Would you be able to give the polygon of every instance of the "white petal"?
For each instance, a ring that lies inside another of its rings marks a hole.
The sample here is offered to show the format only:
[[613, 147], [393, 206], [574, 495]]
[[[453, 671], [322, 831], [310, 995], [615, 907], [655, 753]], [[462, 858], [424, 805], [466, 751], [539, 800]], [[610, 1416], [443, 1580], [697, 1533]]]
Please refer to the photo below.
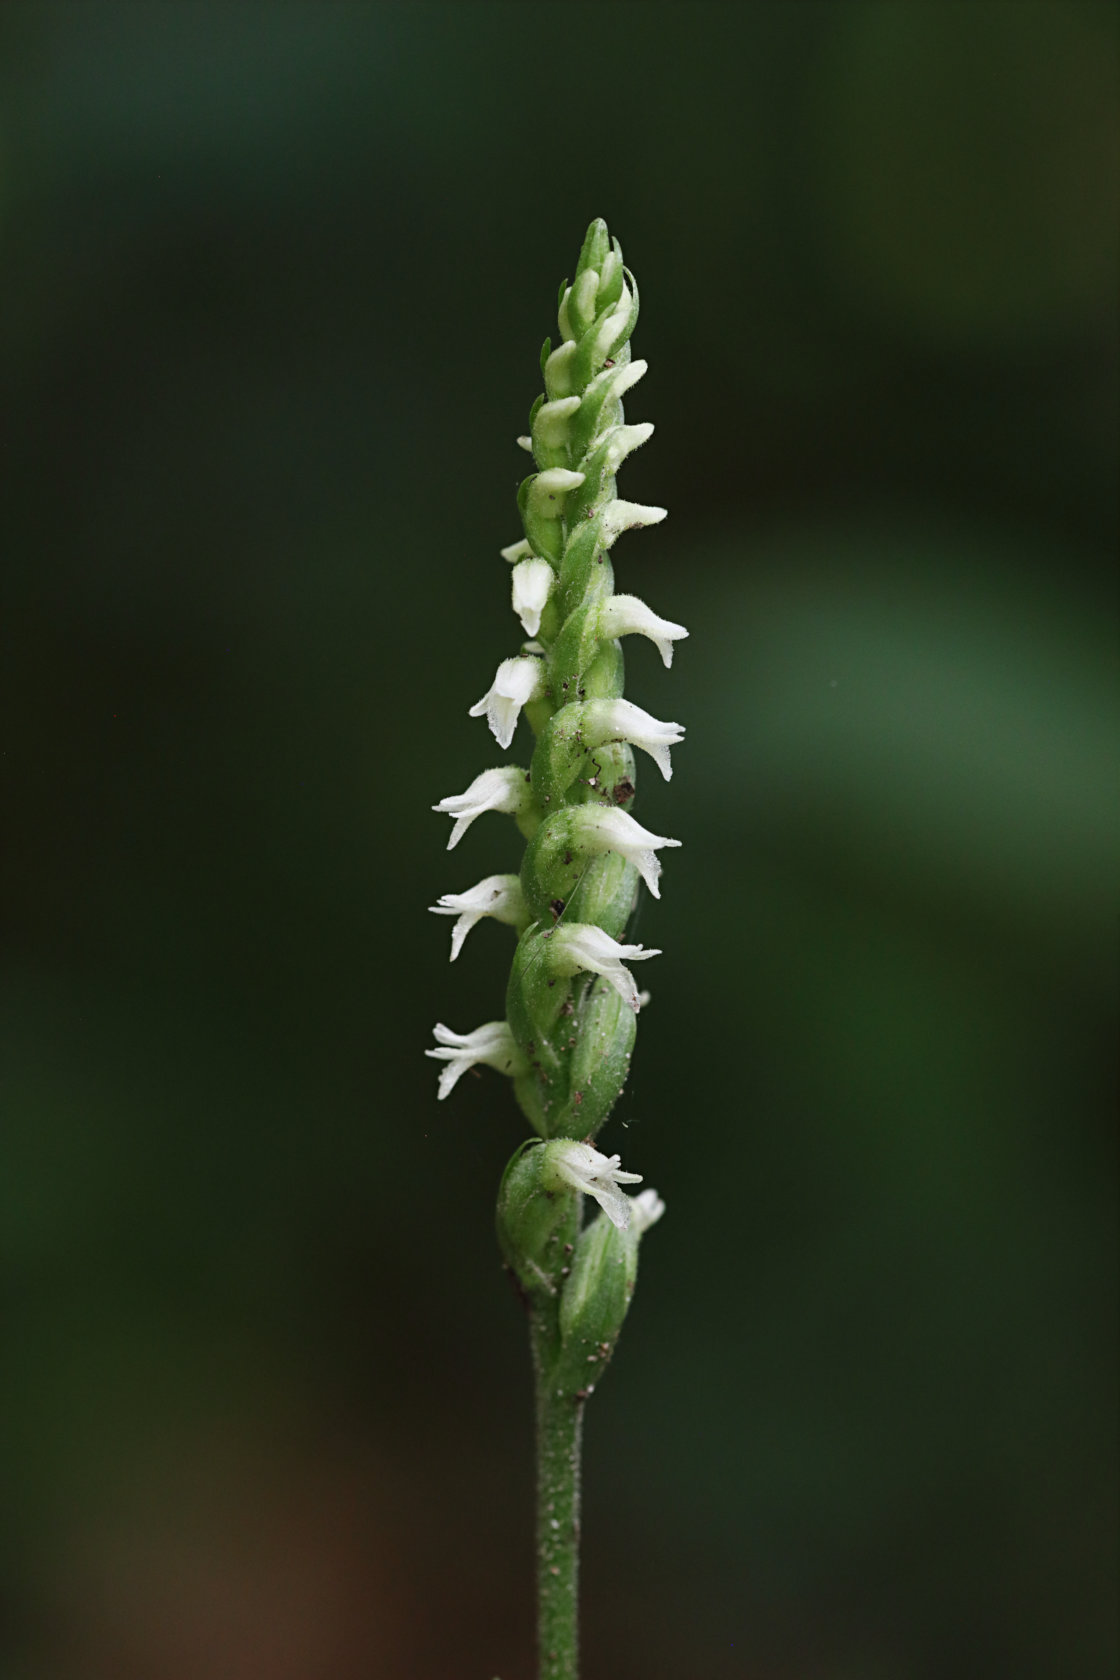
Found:
[[544, 368], [544, 376], [547, 395], [552, 400], [571, 394], [572, 386], [572, 373], [571, 364], [577, 349], [576, 341], [568, 339], [552, 352], [546, 360]]
[[472, 822], [485, 811], [494, 810], [512, 814], [521, 808], [526, 793], [525, 772], [515, 767], [508, 766], [482, 772], [461, 795], [447, 796], [431, 809], [456, 818], [447, 849], [451, 850], [458, 844]]
[[533, 421], [533, 436], [547, 448], [556, 448], [567, 443], [570, 429], [569, 423], [573, 414], [580, 408], [581, 400], [580, 396], [573, 395], [542, 404]]
[[514, 875], [504, 874], [487, 877], [462, 894], [443, 894], [436, 905], [429, 907], [433, 913], [458, 916], [458, 921], [452, 931], [450, 961], [456, 959], [468, 934], [480, 919], [488, 917], [515, 925], [526, 915], [519, 878]]
[[550, 936], [549, 963], [559, 975], [582, 971], [600, 974], [609, 982], [629, 1006], [637, 1012], [640, 1006], [638, 990], [632, 975], [624, 965], [625, 961], [640, 960], [662, 954], [660, 950], [621, 943], [594, 924], [571, 923], [560, 927]]
[[471, 717], [486, 715], [490, 730], [504, 750], [510, 746], [522, 707], [543, 692], [544, 669], [542, 661], [535, 658], [518, 657], [503, 661], [499, 666], [491, 689], [468, 710]]
[[583, 483], [586, 475], [564, 468], [547, 468], [536, 475], [528, 490], [529, 505], [541, 518], [556, 520], [560, 518], [564, 509], [564, 497]]
[[503, 559], [512, 564], [524, 558], [531, 556], [532, 551], [531, 545], [527, 539], [523, 539], [500, 550], [500, 555]]
[[661, 618], [636, 596], [618, 595], [609, 598], [601, 609], [599, 625], [601, 633], [607, 637], [618, 637], [633, 633], [642, 634], [656, 644], [667, 669], [672, 666], [673, 642], [688, 637], [687, 628]]
[[517, 445], [531, 455], [533, 451], [533, 445], [531, 437], [524, 435], [519, 435], [516, 440]]
[[618, 852], [635, 865], [654, 897], [660, 897], [658, 885], [661, 867], [655, 853], [659, 847], [678, 847], [682, 842], [651, 833], [626, 812], [597, 806], [580, 806], [573, 812], [577, 833], [584, 842], [597, 850]]
[[555, 580], [555, 573], [547, 560], [529, 557], [518, 562], [512, 571], [512, 599], [513, 609], [528, 636], [535, 637], [540, 627], [540, 619]]
[[654, 525], [667, 518], [667, 509], [652, 505], [645, 505], [617, 499], [607, 505], [601, 516], [600, 530], [602, 546], [610, 548], [623, 532], [630, 529]]
[[652, 423], [646, 422], [632, 425], [618, 425], [609, 433], [605, 451], [608, 462], [608, 470], [614, 473], [626, 458], [649, 439], [655, 429]]
[[545, 1145], [547, 1159], [559, 1182], [595, 1198], [611, 1220], [620, 1229], [627, 1229], [631, 1214], [631, 1200], [618, 1189], [619, 1184], [641, 1182], [642, 1175], [621, 1171], [619, 1155], [606, 1157], [589, 1145], [564, 1138]]
[[627, 741], [653, 757], [666, 781], [671, 779], [672, 772], [669, 748], [680, 743], [684, 735], [684, 728], [675, 722], [663, 722], [625, 699], [590, 701], [585, 709], [581, 732], [586, 745], [595, 746], [609, 740]]
[[439, 1075], [438, 1098], [444, 1100], [465, 1071], [476, 1065], [487, 1065], [507, 1074], [512, 1074], [522, 1057], [507, 1021], [486, 1023], [469, 1034], [458, 1034], [438, 1022], [433, 1031], [439, 1047], [425, 1051], [426, 1056], [447, 1062]]

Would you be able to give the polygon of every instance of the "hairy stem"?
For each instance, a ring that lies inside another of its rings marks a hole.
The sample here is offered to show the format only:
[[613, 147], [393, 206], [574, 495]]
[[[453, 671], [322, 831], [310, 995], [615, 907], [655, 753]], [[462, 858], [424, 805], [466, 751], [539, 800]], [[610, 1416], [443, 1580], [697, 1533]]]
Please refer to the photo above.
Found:
[[578, 1680], [578, 1564], [580, 1528], [580, 1462], [584, 1401], [556, 1383], [555, 1371], [559, 1341], [550, 1313], [538, 1310], [531, 1313], [530, 1326], [536, 1393], [537, 1541], [539, 1680]]

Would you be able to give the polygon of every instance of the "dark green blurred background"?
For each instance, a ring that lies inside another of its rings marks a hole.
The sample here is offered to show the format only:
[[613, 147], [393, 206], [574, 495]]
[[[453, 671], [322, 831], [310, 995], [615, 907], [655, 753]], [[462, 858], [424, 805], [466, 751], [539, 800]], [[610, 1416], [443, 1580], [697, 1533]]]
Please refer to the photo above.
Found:
[[514, 498], [539, 346], [589, 218], [606, 215], [643, 288], [635, 351], [652, 365], [629, 410], [659, 430], [625, 474], [624, 494], [669, 505], [670, 521], [617, 546], [618, 584], [692, 630], [667, 677], [647, 643], [630, 651], [629, 697], [689, 728], [671, 788], [645, 774], [637, 815], [683, 842], [637, 932], [659, 947], [630, 1086], [603, 1140], [667, 1197], [620, 1356], [589, 1416], [586, 1527], [586, 1680], [941, 1680], [948, 1675], [1101, 1680], [1115, 1669], [1113, 1048], [1117, 837], [1114, 644], [1117, 12], [1078, 0], [714, 5], [85, 3], [0, 13], [0, 231], [4, 270], [7, 892], [0, 1211], [5, 1337], [1, 1680], [528, 1680], [531, 1671], [530, 1388], [521, 1315], [499, 1270], [491, 1223], [497, 1174], [524, 1132], [504, 1083], [487, 1073], [439, 1107], [425, 1047], [436, 1018], [464, 1030], [500, 1013], [509, 932], [486, 924], [450, 969], [447, 928], [425, 906], [519, 857], [513, 824], [487, 817], [450, 858], [431, 804], [501, 757], [467, 710], [519, 639], [498, 548], [519, 535]]

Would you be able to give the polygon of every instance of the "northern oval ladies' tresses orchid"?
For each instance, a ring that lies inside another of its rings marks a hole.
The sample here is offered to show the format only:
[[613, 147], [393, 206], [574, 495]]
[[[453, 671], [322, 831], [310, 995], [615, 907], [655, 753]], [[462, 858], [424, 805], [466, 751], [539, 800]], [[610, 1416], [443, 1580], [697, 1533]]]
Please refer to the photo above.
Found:
[[[576, 1582], [579, 1523], [579, 1457], [583, 1409], [614, 1349], [635, 1283], [640, 1240], [665, 1211], [656, 1191], [626, 1192], [642, 1178], [594, 1143], [622, 1093], [629, 1070], [641, 997], [629, 965], [661, 954], [626, 937], [642, 884], [659, 897], [662, 851], [681, 842], [646, 829], [631, 813], [639, 780], [635, 752], [648, 755], [667, 782], [684, 729], [625, 699], [621, 638], [639, 634], [654, 643], [666, 668], [688, 631], [635, 596], [614, 591], [614, 549], [624, 533], [660, 525], [667, 510], [619, 497], [616, 476], [628, 457], [654, 435], [651, 422], [626, 420], [622, 401], [648, 370], [629, 350], [639, 311], [638, 287], [602, 220], [588, 228], [573, 279], [559, 288], [557, 342], [547, 338], [539, 357], [544, 386], [516, 443], [533, 458], [516, 496], [523, 534], [499, 551], [511, 568], [508, 598], [525, 641], [500, 663], [487, 692], [469, 708], [508, 751], [523, 714], [535, 741], [530, 764], [483, 770], [466, 789], [433, 807], [453, 819], [449, 851], [483, 812], [511, 815], [527, 845], [519, 873], [490, 874], [462, 892], [444, 891], [430, 909], [453, 919], [450, 959], [458, 960], [468, 934], [484, 917], [509, 925], [516, 938], [502, 1018], [463, 1034], [438, 1023], [429, 1056], [441, 1063], [438, 1096], [446, 1099], [468, 1070], [485, 1065], [505, 1075], [532, 1132], [508, 1160], [498, 1197], [497, 1226], [502, 1255], [528, 1311], [537, 1393], [538, 1514], [537, 1533], [540, 1680], [577, 1680]], [[475, 1088], [476, 1107], [494, 1090], [488, 1081]]]

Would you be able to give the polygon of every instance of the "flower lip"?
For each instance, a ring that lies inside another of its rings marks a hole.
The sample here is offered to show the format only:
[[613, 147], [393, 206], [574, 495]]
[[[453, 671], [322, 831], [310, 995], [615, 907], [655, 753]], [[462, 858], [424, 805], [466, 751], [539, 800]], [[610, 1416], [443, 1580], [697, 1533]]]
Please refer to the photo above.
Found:
[[484, 916], [516, 926], [526, 916], [519, 876], [507, 874], [488, 876], [463, 893], [442, 895], [437, 904], [429, 907], [433, 913], [458, 916], [458, 920], [452, 931], [450, 960], [455, 961], [469, 932]]
[[544, 666], [542, 661], [533, 657], [516, 657], [502, 661], [498, 668], [491, 689], [469, 709], [469, 717], [485, 716], [492, 733], [503, 750], [510, 746], [522, 706], [544, 693]]
[[570, 923], [559, 926], [550, 937], [548, 962], [553, 971], [561, 975], [579, 972], [590, 972], [602, 975], [637, 1014], [640, 1007], [639, 994], [633, 976], [624, 965], [627, 961], [642, 960], [662, 954], [660, 950], [617, 941], [595, 924]]
[[439, 1023], [433, 1028], [438, 1048], [425, 1050], [425, 1055], [448, 1063], [440, 1072], [438, 1087], [438, 1100], [445, 1100], [465, 1071], [476, 1065], [486, 1065], [510, 1076], [525, 1070], [526, 1063], [506, 1021], [496, 1021], [484, 1024], [469, 1034], [459, 1034]]
[[546, 1162], [545, 1173], [551, 1175], [558, 1188], [563, 1185], [595, 1198], [613, 1224], [620, 1230], [627, 1229], [631, 1220], [632, 1202], [619, 1188], [620, 1184], [641, 1182], [643, 1175], [622, 1171], [618, 1154], [607, 1157], [588, 1144], [568, 1139], [557, 1139], [545, 1145]]
[[658, 883], [662, 867], [654, 852], [659, 848], [681, 846], [681, 841], [655, 835], [641, 825], [627, 812], [602, 806], [583, 805], [575, 809], [572, 815], [575, 834], [581, 842], [596, 851], [615, 851], [634, 864], [655, 898], [660, 898]]
[[456, 820], [446, 849], [451, 850], [457, 845], [473, 821], [485, 811], [494, 810], [510, 814], [521, 810], [526, 798], [526, 773], [512, 765], [482, 771], [462, 794], [448, 796], [431, 808], [436, 812], [452, 816]]
[[613, 595], [604, 602], [600, 613], [599, 628], [604, 637], [617, 637], [634, 633], [644, 635], [656, 645], [666, 668], [672, 667], [673, 643], [688, 636], [687, 628], [657, 616], [640, 598], [630, 595]]
[[674, 722], [662, 722], [641, 708], [622, 698], [607, 700], [595, 700], [587, 703], [581, 725], [581, 733], [585, 743], [592, 747], [609, 740], [622, 740], [641, 748], [655, 761], [665, 781], [671, 779], [672, 772], [669, 748], [680, 743], [684, 735], [684, 727]]
[[549, 562], [543, 559], [531, 557], [520, 560], [514, 566], [512, 574], [512, 606], [527, 636], [535, 637], [539, 631], [541, 616], [555, 582], [555, 574]]

